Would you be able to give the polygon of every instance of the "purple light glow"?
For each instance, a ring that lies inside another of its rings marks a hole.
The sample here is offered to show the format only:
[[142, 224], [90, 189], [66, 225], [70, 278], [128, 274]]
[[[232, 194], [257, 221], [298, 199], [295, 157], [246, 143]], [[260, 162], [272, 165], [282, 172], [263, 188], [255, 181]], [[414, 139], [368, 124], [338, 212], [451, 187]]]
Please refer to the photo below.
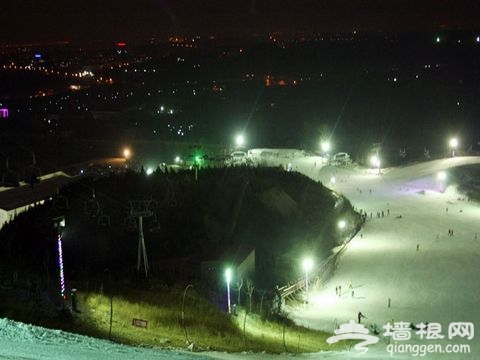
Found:
[[62, 241], [60, 233], [58, 236], [58, 256], [59, 268], [60, 284], [60, 288], [61, 296], [64, 300], [66, 299], [65, 290], [65, 281], [64, 277], [63, 260]]
[[7, 118], [9, 116], [9, 112], [7, 108], [0, 108], [0, 118]]

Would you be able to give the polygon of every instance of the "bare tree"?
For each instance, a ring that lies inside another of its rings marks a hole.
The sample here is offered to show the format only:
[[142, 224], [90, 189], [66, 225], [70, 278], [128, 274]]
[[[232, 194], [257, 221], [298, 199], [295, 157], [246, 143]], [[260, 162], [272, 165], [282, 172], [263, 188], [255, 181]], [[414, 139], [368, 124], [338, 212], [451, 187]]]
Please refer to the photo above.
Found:
[[243, 285], [243, 278], [240, 278], [239, 281], [236, 282], [236, 284], [238, 295], [238, 300], [237, 302], [238, 306], [241, 306], [240, 300], [241, 298], [241, 289]]
[[251, 279], [247, 279], [247, 291], [249, 298], [249, 312], [253, 311], [252, 310], [252, 297], [254, 289], [253, 281]]
[[261, 289], [260, 291], [259, 289], [260, 297], [260, 308], [259, 312], [261, 316], [263, 313], [263, 301], [265, 296], [267, 292], [265, 289]]

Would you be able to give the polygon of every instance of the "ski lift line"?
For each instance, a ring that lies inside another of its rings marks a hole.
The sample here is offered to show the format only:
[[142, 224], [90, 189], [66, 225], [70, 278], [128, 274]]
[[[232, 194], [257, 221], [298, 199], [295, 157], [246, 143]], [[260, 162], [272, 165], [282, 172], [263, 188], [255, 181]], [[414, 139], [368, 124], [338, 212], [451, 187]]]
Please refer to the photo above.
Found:
[[130, 217], [133, 218], [138, 219], [138, 242], [137, 265], [137, 271], [139, 274], [142, 261], [143, 263], [145, 277], [147, 277], [149, 268], [148, 261], [147, 253], [144, 236], [143, 229], [143, 218], [153, 216], [155, 215], [152, 209], [152, 204], [156, 206], [156, 200], [129, 200], [130, 208]]
[[93, 187], [92, 192], [92, 198], [85, 201], [84, 204], [84, 209], [85, 213], [91, 217], [97, 217], [101, 212], [101, 208], [99, 203], [95, 198], [95, 190]]
[[138, 217], [140, 216], [145, 217], [149, 217], [154, 215], [154, 213], [153, 208], [157, 206], [157, 201], [155, 200], [131, 200], [129, 201], [130, 209], [130, 216], [133, 217]]

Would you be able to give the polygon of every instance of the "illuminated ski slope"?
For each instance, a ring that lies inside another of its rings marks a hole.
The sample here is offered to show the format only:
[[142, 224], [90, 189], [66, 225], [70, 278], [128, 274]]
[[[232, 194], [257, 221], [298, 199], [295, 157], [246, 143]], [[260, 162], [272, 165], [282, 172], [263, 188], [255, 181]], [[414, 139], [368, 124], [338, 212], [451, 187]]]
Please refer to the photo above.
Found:
[[[407, 344], [470, 344], [472, 354], [430, 354], [423, 358], [440, 359], [475, 359], [480, 353], [480, 342], [474, 337], [471, 341], [457, 336], [448, 340], [448, 327], [451, 322], [470, 322], [480, 328], [480, 312], [478, 304], [480, 297], [478, 278], [480, 271], [480, 207], [478, 203], [470, 202], [452, 186], [448, 187], [436, 175], [441, 171], [448, 173], [449, 168], [466, 164], [480, 163], [480, 157], [458, 157], [423, 163], [405, 167], [384, 170], [382, 176], [371, 170], [351, 170], [328, 167], [317, 168], [306, 158], [295, 162], [298, 170], [315, 179], [329, 185], [332, 175], [336, 180], [332, 187], [349, 198], [354, 206], [367, 212], [367, 221], [363, 229], [351, 242], [341, 259], [334, 275], [324, 286], [316, 289], [310, 293], [311, 303], [307, 309], [297, 308], [291, 309], [291, 315], [299, 322], [310, 327], [332, 331], [340, 324], [356, 318], [360, 311], [368, 317], [364, 322], [368, 324], [377, 324], [380, 328], [392, 320], [418, 324], [422, 322], [441, 323], [444, 340], [421, 340], [415, 333]], [[390, 357], [386, 350], [387, 345], [382, 338], [369, 354], [361, 355], [362, 360], [377, 353]], [[342, 286], [342, 296], [335, 295], [335, 286]], [[384, 211], [384, 217], [377, 218], [377, 213]], [[448, 229], [453, 229], [454, 236], [448, 236]], [[353, 290], [348, 289], [352, 280]], [[393, 358], [401, 358], [399, 353]], [[387, 307], [390, 298], [391, 308]]]

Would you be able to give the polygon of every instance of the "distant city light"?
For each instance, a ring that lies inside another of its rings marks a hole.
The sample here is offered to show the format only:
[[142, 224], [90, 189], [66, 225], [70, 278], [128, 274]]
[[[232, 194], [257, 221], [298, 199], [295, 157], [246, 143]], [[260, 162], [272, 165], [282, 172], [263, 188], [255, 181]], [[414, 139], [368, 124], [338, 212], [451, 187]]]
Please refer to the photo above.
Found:
[[440, 37], [437, 37], [436, 40], [437, 43], [440, 43]]
[[479, 43], [480, 41], [480, 36], [477, 36], [476, 38], [476, 42]]
[[34, 58], [37, 59], [43, 58], [42, 57], [42, 55], [38, 53], [36, 53], [35, 55], [34, 53]]
[[0, 108], [0, 118], [5, 118], [9, 117], [9, 112], [7, 108]]
[[131, 155], [131, 152], [129, 148], [125, 148], [123, 151], [123, 156], [126, 158], [124, 159], [129, 159]]

